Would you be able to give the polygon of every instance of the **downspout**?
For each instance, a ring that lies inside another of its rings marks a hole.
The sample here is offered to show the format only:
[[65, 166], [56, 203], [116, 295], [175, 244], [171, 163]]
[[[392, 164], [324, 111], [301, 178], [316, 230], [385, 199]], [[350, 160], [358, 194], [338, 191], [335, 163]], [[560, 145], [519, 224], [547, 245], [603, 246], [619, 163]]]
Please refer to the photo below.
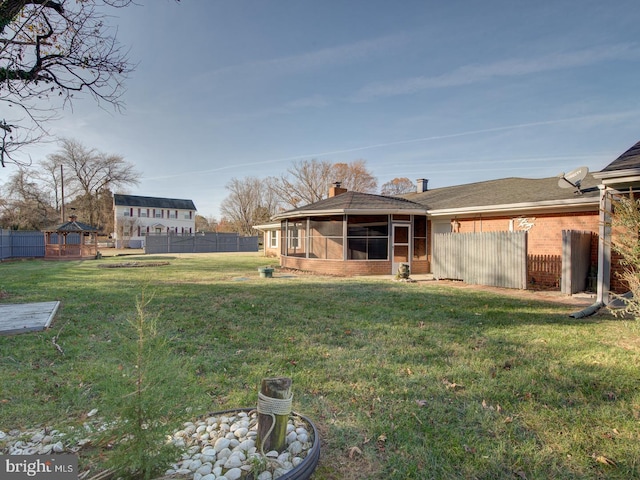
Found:
[[610, 225], [611, 219], [611, 199], [608, 193], [605, 185], [599, 185], [600, 193], [599, 228], [598, 259], [597, 286], [597, 303], [604, 305], [609, 301], [610, 280], [611, 270], [611, 229]]
[[596, 302], [580, 311], [568, 315], [573, 318], [583, 318], [594, 314], [608, 303], [610, 294], [611, 256], [611, 198], [607, 191], [606, 185], [598, 185], [600, 191], [599, 216], [598, 262], [597, 281], [597, 291]]
[[573, 318], [583, 318], [594, 314], [605, 305], [602, 302], [598, 301], [591, 305], [580, 311], [572, 313], [573, 314], [568, 315]]

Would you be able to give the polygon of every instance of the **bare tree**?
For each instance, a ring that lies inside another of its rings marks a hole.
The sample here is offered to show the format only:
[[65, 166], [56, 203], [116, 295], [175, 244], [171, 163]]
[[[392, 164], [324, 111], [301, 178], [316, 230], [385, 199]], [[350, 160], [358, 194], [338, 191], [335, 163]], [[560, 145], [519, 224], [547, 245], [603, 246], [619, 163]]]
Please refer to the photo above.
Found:
[[410, 179], [405, 177], [400, 178], [395, 178], [383, 184], [381, 188], [381, 194], [388, 196], [400, 195], [408, 193], [416, 192], [416, 186]]
[[122, 187], [128, 185], [138, 185], [140, 173], [134, 170], [133, 165], [127, 162], [119, 155], [107, 154], [99, 152], [94, 149], [88, 149], [79, 142], [69, 139], [63, 139], [61, 143], [61, 151], [48, 157], [48, 161], [54, 164], [64, 166], [65, 196], [68, 188], [70, 197], [74, 196], [79, 208], [84, 209], [88, 215], [88, 223], [92, 225], [100, 218], [98, 205], [100, 197], [116, 187]]
[[43, 189], [48, 191], [52, 197], [55, 210], [60, 213], [62, 212], [62, 189], [63, 173], [60, 164], [57, 163], [50, 158], [39, 162], [39, 168], [33, 171], [32, 176], [36, 178], [41, 185]]
[[211, 216], [207, 217], [200, 215], [195, 215], [195, 228], [197, 232], [216, 232], [218, 223], [215, 217]]
[[269, 182], [270, 187], [275, 193], [282, 203], [292, 208], [316, 202], [326, 197], [327, 192], [330, 184], [336, 180], [332, 178], [332, 163], [325, 161], [320, 161], [316, 159], [294, 162], [292, 167], [287, 170], [287, 174], [282, 175], [277, 178], [271, 178]]
[[280, 200], [281, 204], [289, 208], [295, 208], [322, 200], [327, 198], [330, 186], [335, 182], [339, 182], [348, 190], [366, 193], [373, 193], [377, 186], [377, 180], [366, 168], [365, 160], [359, 160], [349, 163], [339, 163], [333, 164], [327, 161], [311, 160], [295, 162], [292, 167], [288, 169], [286, 174], [279, 177], [269, 179], [268, 184]]
[[268, 221], [275, 212], [269, 210], [270, 207], [266, 201], [271, 194], [260, 179], [253, 177], [248, 177], [241, 180], [234, 178], [225, 186], [230, 192], [229, 196], [222, 201], [220, 209], [224, 219], [233, 225], [233, 230], [243, 235], [251, 235], [256, 234], [253, 226]]
[[105, 102], [119, 109], [122, 105], [123, 82], [134, 67], [117, 40], [115, 30], [108, 25], [105, 6], [120, 8], [132, 4], [134, 0], [0, 0], [0, 100], [13, 109], [13, 118], [0, 118], [0, 163], [3, 167], [8, 162], [29, 163], [16, 158], [15, 152], [26, 143], [37, 141], [46, 133], [45, 124], [55, 118], [57, 110], [69, 104], [77, 92], [88, 92], [98, 103]]
[[19, 168], [4, 186], [2, 194], [3, 200], [0, 215], [0, 225], [13, 229], [28, 230], [39, 230], [54, 224], [58, 218], [55, 210], [51, 204], [51, 198], [47, 191], [43, 190], [32, 174], [25, 169]]
[[129, 243], [131, 238], [134, 234], [139, 223], [137, 218], [127, 217], [120, 217], [118, 221], [118, 231], [114, 233], [116, 233], [116, 238], [120, 240], [119, 248], [129, 248]]
[[342, 187], [348, 190], [366, 193], [375, 193], [377, 189], [377, 180], [367, 169], [365, 160], [360, 159], [349, 163], [335, 163], [332, 167], [332, 182], [340, 182]]

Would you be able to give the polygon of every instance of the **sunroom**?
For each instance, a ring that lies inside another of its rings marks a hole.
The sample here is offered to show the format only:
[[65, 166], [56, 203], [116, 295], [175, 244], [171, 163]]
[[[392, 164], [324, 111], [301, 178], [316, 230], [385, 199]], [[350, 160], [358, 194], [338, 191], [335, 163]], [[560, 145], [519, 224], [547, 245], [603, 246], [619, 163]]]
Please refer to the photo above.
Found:
[[427, 253], [427, 220], [425, 206], [399, 198], [343, 191], [331, 189], [334, 195], [321, 201], [277, 215], [272, 219], [280, 221], [280, 262], [282, 267], [325, 274], [344, 275], [374, 275], [395, 274], [401, 264], [408, 264], [412, 273], [427, 273], [429, 269]]

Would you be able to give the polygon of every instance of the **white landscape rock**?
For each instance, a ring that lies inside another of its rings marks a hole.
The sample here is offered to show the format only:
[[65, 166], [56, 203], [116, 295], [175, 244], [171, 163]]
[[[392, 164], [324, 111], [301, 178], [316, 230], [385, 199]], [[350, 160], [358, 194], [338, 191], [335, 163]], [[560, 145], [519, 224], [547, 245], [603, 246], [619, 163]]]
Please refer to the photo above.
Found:
[[215, 442], [214, 447], [214, 449], [219, 453], [228, 447], [230, 443], [230, 440], [225, 438], [220, 438]]
[[225, 476], [227, 480], [238, 480], [242, 475], [242, 470], [239, 468], [232, 468], [226, 472], [224, 476]]
[[[301, 418], [292, 415], [287, 426], [287, 449], [281, 454], [276, 451], [267, 452], [265, 460], [256, 443], [257, 433], [257, 411], [250, 414], [242, 411], [235, 415], [210, 416], [201, 420], [183, 423], [182, 427], [167, 436], [167, 441], [186, 450], [165, 473], [186, 480], [239, 480], [250, 471], [257, 480], [274, 480], [302, 463], [312, 446], [314, 440], [309, 427]], [[77, 454], [84, 447], [92, 445], [93, 434], [111, 429], [114, 425], [94, 417], [82, 427], [70, 428], [65, 432], [45, 427], [26, 430], [0, 430], [0, 455], [20, 455], [39, 454], [44, 455], [66, 453]], [[257, 464], [265, 464], [266, 471], [253, 471]]]

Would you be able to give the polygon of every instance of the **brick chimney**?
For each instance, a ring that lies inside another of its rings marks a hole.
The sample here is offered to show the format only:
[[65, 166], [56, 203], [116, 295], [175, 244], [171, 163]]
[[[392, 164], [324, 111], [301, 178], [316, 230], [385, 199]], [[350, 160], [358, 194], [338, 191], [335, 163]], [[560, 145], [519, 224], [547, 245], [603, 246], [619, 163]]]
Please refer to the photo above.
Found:
[[341, 187], [341, 182], [335, 182], [331, 188], [330, 186], [328, 197], [329, 195], [329, 198], [345, 193], [349, 190], [346, 189]]
[[428, 179], [417, 179], [417, 193], [427, 192], [428, 188]]

